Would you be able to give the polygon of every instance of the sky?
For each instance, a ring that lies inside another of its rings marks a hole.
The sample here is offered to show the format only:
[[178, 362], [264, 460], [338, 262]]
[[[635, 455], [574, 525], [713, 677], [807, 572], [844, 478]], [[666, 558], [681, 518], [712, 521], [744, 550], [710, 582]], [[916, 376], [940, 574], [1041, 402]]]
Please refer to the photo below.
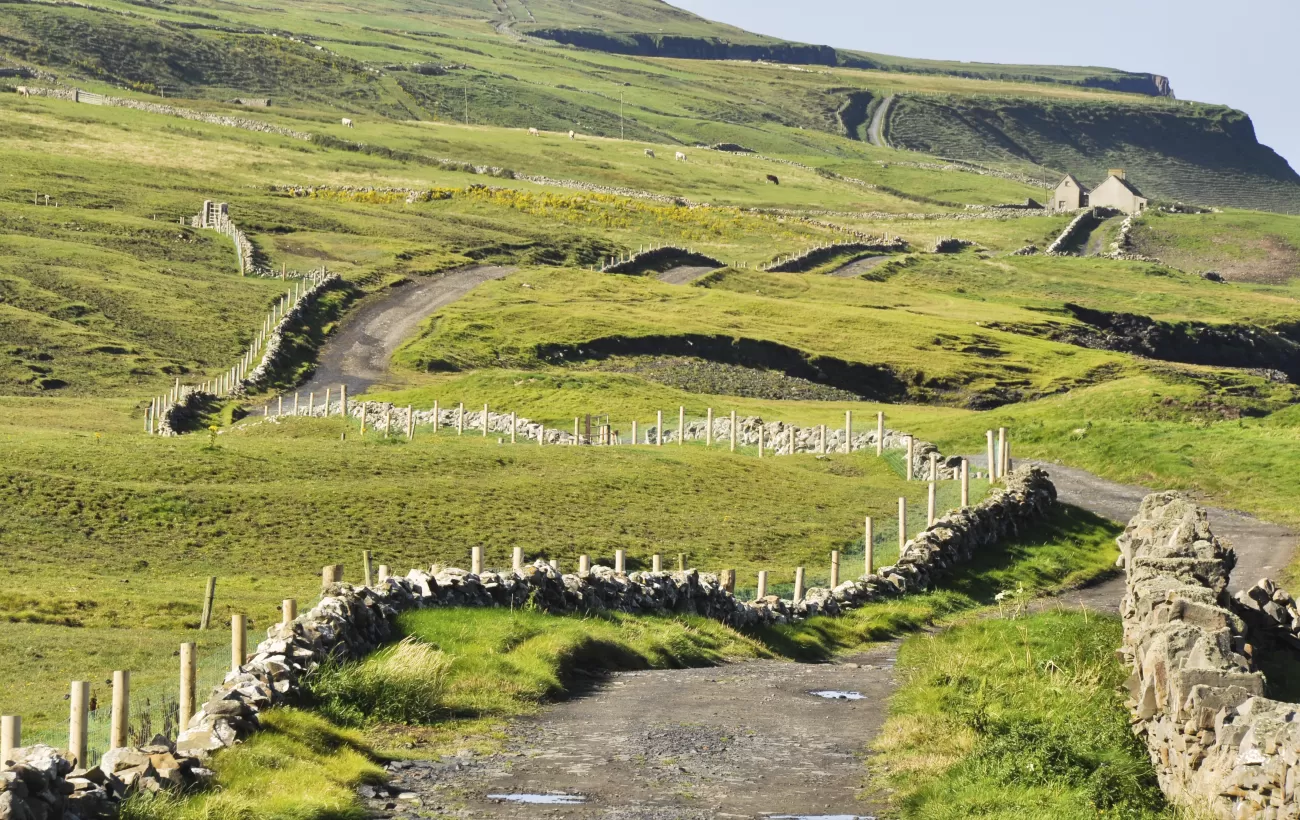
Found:
[[1083, 4], [1061, 0], [937, 0], [883, 3], [859, 0], [669, 0], [672, 4], [709, 18], [784, 39], [907, 57], [986, 62], [1101, 66], [1168, 76], [1178, 98], [1230, 105], [1251, 115], [1259, 138], [1300, 170], [1300, 83], [1295, 61], [1300, 57], [1300, 0], [1237, 0], [1228, 4], [1206, 0], [1129, 0], [1121, 3]]

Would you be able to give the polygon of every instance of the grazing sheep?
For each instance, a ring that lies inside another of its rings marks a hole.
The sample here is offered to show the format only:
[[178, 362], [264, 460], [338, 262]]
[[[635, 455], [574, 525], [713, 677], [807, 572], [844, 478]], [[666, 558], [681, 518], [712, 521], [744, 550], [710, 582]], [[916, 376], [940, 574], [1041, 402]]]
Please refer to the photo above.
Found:
[[568, 133], [569, 139], [573, 140], [576, 139], [576, 135], [575, 131], [571, 130]]
[[354, 128], [353, 120], [349, 118], [342, 118], [341, 122], [344, 127], [350, 128]]
[[16, 88], [16, 92], [24, 97], [30, 97], [30, 90], [25, 86], [19, 86]]
[[656, 156], [654, 150], [647, 148], [644, 152], [646, 157], [653, 158]]
[[765, 176], [768, 182], [775, 185], [780, 185], [779, 179], [776, 175], [769, 174]]
[[687, 156], [684, 152], [678, 151], [675, 157], [676, 161], [680, 161], [684, 162], [687, 161]]
[[540, 133], [538, 129], [534, 127], [530, 127], [528, 130], [529, 136], [540, 136]]

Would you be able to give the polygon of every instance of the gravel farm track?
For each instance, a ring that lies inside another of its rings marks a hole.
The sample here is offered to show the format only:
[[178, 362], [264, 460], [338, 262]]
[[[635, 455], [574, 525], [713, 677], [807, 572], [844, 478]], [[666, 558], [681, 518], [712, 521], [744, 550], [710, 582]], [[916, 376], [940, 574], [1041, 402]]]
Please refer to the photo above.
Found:
[[[689, 820], [718, 817], [876, 817], [888, 812], [882, 796], [871, 785], [868, 743], [885, 723], [898, 641], [823, 664], [759, 661], [710, 668], [622, 673], [596, 679], [582, 692], [531, 717], [514, 721], [504, 750], [485, 756], [467, 755], [443, 762], [414, 761], [392, 764], [390, 789], [366, 795], [373, 818], [411, 818], [434, 816], [523, 818], [543, 816], [587, 820]], [[324, 348], [316, 374], [303, 391], [347, 384], [353, 396], [385, 379], [392, 353], [430, 315], [485, 282], [508, 275], [510, 269], [484, 266], [452, 271], [440, 277], [400, 286], [363, 304]], [[1289, 563], [1297, 536], [1285, 528], [1237, 512], [1208, 507], [1212, 530], [1234, 547], [1238, 559], [1230, 589], [1242, 589], [1267, 576], [1275, 576]], [[1035, 462], [1050, 472], [1060, 501], [1126, 524], [1150, 489], [1113, 482], [1076, 468]], [[1118, 575], [1101, 584], [1062, 594], [1056, 602], [1117, 614], [1125, 585]], [[504, 799], [506, 795], [567, 795], [573, 798], [540, 805]], [[858, 693], [862, 699], [825, 698], [812, 693], [824, 690]], [[660, 277], [687, 281], [681, 268]], [[984, 467], [984, 456], [970, 456], [972, 466]]]

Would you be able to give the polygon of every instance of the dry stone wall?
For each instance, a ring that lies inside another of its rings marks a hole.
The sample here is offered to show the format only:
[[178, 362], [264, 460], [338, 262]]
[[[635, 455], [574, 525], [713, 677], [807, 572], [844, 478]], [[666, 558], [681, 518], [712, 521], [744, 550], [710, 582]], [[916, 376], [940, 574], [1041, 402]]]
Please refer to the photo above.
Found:
[[1055, 502], [1055, 489], [1044, 472], [1032, 466], [1008, 475], [1005, 486], [977, 505], [947, 514], [905, 546], [896, 565], [830, 589], [813, 587], [800, 602], [770, 596], [758, 601], [742, 601], [726, 590], [719, 576], [695, 571], [620, 574], [599, 565], [587, 573], [563, 575], [542, 561], [508, 572], [475, 572], [437, 566], [386, 579], [372, 588], [338, 584], [326, 588], [318, 605], [292, 622], [273, 625], [248, 662], [227, 676], [182, 730], [174, 744], [159, 736], [149, 747], [114, 749], [93, 770], [77, 772], [58, 750], [42, 746], [16, 750], [13, 770], [0, 774], [0, 820], [87, 820], [111, 814], [120, 798], [135, 791], [188, 787], [212, 776], [202, 763], [215, 751], [231, 746], [258, 728], [261, 712], [300, 697], [304, 680], [324, 661], [359, 659], [396, 637], [396, 618], [402, 612], [434, 607], [519, 607], [529, 603], [553, 614], [613, 611], [642, 614], [696, 614], [739, 627], [790, 622], [815, 615], [837, 615], [869, 602], [927, 590], [948, 570], [1045, 514]]
[[[1296, 705], [1264, 698], [1264, 676], [1252, 666], [1252, 646], [1246, 625], [1227, 592], [1229, 573], [1235, 562], [1233, 552], [1211, 533], [1205, 511], [1177, 492], [1149, 495], [1119, 540], [1122, 564], [1127, 572], [1127, 593], [1123, 602], [1124, 644], [1120, 654], [1134, 671], [1127, 684], [1135, 730], [1145, 741], [1163, 791], [1174, 802], [1201, 816], [1238, 820], [1300, 817], [1300, 729]], [[1246, 592], [1246, 600], [1257, 603], [1268, 584]], [[1273, 587], [1262, 610], [1275, 617]]]
[[264, 133], [275, 134], [301, 140], [311, 140], [310, 134], [258, 120], [202, 112], [175, 106], [127, 98], [118, 98], [105, 95], [90, 95], [77, 89], [27, 86], [27, 92], [32, 95], [71, 101], [88, 101], [94, 97], [95, 104], [133, 109], [161, 115], [177, 117], [188, 120]]
[[726, 267], [725, 263], [691, 249], [673, 246], [656, 246], [619, 258], [611, 259], [599, 269], [602, 273], [637, 273], [650, 269], [656, 269], [668, 265], [689, 265], [719, 268]]

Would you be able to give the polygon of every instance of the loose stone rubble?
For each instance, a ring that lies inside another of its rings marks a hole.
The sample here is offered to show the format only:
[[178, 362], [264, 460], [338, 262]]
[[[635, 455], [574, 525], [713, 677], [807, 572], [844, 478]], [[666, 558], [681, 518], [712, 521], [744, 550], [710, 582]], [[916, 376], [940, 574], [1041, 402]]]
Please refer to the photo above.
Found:
[[1239, 596], [1237, 608], [1226, 591], [1235, 556], [1210, 530], [1205, 512], [1179, 493], [1156, 493], [1147, 497], [1119, 541], [1128, 584], [1123, 606], [1124, 644], [1120, 654], [1133, 669], [1128, 685], [1135, 732], [1144, 738], [1163, 791], [1174, 802], [1205, 816], [1235, 820], [1300, 817], [1296, 793], [1300, 778], [1300, 722], [1296, 722], [1297, 706], [1264, 698], [1265, 677], [1252, 666], [1252, 641], [1240, 612], [1258, 612], [1294, 630], [1294, 601], [1267, 581]]
[[261, 712], [299, 696], [304, 678], [327, 660], [360, 659], [395, 637], [395, 621], [400, 612], [431, 607], [516, 607], [531, 605], [554, 614], [612, 611], [643, 614], [691, 613], [739, 627], [790, 622], [816, 615], [836, 615], [868, 602], [928, 590], [947, 570], [1048, 512], [1055, 501], [1055, 489], [1044, 471], [1030, 466], [1008, 474], [1005, 486], [977, 505], [949, 513], [905, 545], [897, 564], [831, 589], [811, 588], [800, 602], [771, 597], [744, 602], [725, 589], [718, 575], [695, 571], [617, 573], [608, 567], [594, 566], [588, 573], [563, 575], [543, 561], [513, 571], [476, 573], [436, 565], [365, 588], [339, 583], [325, 589], [319, 604], [290, 623], [274, 625], [246, 665], [226, 677], [181, 732], [175, 745], [158, 736], [149, 746], [112, 750], [90, 771], [77, 770], [57, 751], [41, 745], [14, 751], [12, 771], [0, 773], [0, 820], [82, 820], [110, 816], [122, 797], [139, 790], [156, 791], [199, 784], [213, 776], [202, 764], [212, 752], [234, 745], [258, 727]]

